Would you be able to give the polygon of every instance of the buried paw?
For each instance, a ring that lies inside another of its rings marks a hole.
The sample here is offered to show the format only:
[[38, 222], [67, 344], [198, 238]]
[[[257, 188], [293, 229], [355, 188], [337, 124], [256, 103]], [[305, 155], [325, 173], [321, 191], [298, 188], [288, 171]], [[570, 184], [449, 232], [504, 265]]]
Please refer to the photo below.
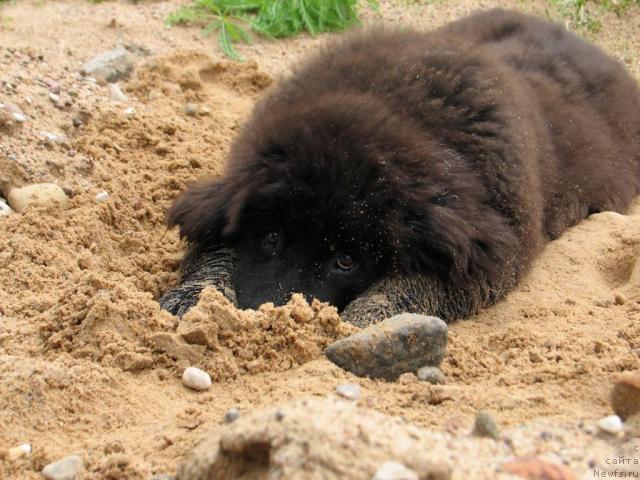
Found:
[[159, 301], [161, 308], [178, 317], [181, 317], [197, 304], [199, 300], [200, 294], [205, 287], [212, 286], [219, 290], [230, 303], [236, 305], [235, 292], [227, 286], [213, 285], [211, 283], [195, 282], [186, 282], [166, 292]]

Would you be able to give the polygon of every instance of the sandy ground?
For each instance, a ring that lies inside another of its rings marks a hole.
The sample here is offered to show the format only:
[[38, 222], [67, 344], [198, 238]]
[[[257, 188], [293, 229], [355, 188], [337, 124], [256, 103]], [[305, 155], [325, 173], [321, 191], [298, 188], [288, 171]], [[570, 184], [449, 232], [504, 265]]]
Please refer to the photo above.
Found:
[[[592, 423], [611, 412], [607, 398], [616, 374], [640, 369], [640, 200], [626, 216], [610, 213], [596, 214], [549, 245], [521, 286], [502, 303], [469, 320], [450, 325], [450, 345], [443, 366], [449, 384], [432, 387], [407, 374], [394, 384], [357, 378], [342, 371], [321, 356], [322, 346], [350, 331], [329, 306], [300, 304], [250, 314], [233, 312], [215, 297], [183, 325], [158, 307], [155, 299], [175, 282], [183, 247], [174, 231], [166, 231], [164, 215], [173, 198], [192, 180], [219, 173], [230, 141], [257, 98], [306, 53], [316, 49], [327, 37], [257, 42], [240, 50], [250, 60], [236, 64], [223, 58], [212, 39], [202, 37], [196, 28], [166, 28], [162, 21], [180, 2], [129, 3], [62, 1], [8, 3], [0, 9], [0, 102], [17, 104], [30, 120], [13, 130], [0, 132], [0, 189], [6, 198], [9, 188], [39, 182], [57, 182], [70, 196], [69, 209], [38, 205], [0, 219], [0, 451], [25, 442], [33, 445], [33, 455], [13, 462], [0, 456], [0, 478], [39, 478], [43, 465], [76, 452], [85, 462], [84, 478], [149, 478], [156, 473], [175, 473], [177, 464], [212, 430], [221, 431], [224, 413], [232, 407], [244, 413], [296, 398], [332, 394], [339, 383], [354, 382], [362, 387], [361, 405], [432, 432], [431, 442], [451, 446], [447, 460], [455, 478], [508, 478], [497, 471], [500, 462], [520, 455], [543, 455], [589, 478], [589, 469], [623, 441], [594, 433]], [[545, 2], [463, 0], [455, 2], [383, 2], [381, 15], [385, 23], [433, 27], [477, 8], [501, 5], [544, 15]], [[77, 77], [82, 63], [120, 43], [134, 51], [135, 71], [130, 80], [120, 84], [128, 100], [114, 103], [106, 86]], [[624, 61], [636, 75], [640, 74], [640, 9], [621, 19], [610, 13], [598, 14], [604, 28], [591, 39]], [[489, 410], [505, 434], [501, 441], [472, 439], [468, 434], [477, 410]], [[204, 394], [187, 390], [179, 381], [183, 367], [194, 364], [210, 371], [215, 385]], [[228, 330], [201, 333], [201, 341], [182, 341], [186, 330], [201, 323], [208, 312], [224, 311]], [[57, 108], [49, 97], [53, 85], [69, 95], [71, 105]], [[196, 117], [184, 114], [188, 102], [199, 105]], [[434, 457], [443, 458], [442, 448], [428, 449]], [[109, 192], [107, 201], [95, 200], [99, 191]], [[368, 24], [381, 19], [367, 12]]]

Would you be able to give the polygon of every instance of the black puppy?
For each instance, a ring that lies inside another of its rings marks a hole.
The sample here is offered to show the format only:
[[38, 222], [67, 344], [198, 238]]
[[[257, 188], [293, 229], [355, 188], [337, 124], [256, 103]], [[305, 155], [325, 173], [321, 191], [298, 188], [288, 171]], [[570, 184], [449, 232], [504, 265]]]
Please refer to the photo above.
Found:
[[255, 308], [264, 302], [285, 303], [294, 291], [335, 304], [349, 321], [362, 325], [404, 311], [434, 314], [448, 320], [467, 316], [503, 297], [517, 282], [545, 243], [592, 213], [607, 210], [623, 212], [640, 188], [640, 90], [618, 62], [555, 23], [507, 11], [492, 10], [467, 17], [428, 34], [411, 31], [365, 31], [330, 45], [262, 100], [232, 147], [225, 176], [187, 189], [169, 210], [169, 221], [190, 242], [182, 288], [169, 293], [163, 304], [178, 314], [193, 304], [203, 284], [214, 283], [237, 295], [238, 307]]

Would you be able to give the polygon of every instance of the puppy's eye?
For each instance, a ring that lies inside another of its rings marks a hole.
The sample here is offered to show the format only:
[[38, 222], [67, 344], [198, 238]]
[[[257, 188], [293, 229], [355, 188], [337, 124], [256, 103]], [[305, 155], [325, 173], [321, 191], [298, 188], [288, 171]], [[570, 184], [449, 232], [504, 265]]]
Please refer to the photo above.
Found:
[[342, 253], [338, 255], [336, 263], [339, 269], [344, 271], [348, 271], [352, 269], [356, 264], [355, 260], [353, 256], [347, 253]]
[[265, 248], [271, 249], [275, 249], [279, 241], [279, 233], [275, 231], [269, 231], [265, 233], [264, 234], [262, 238], [262, 243]]

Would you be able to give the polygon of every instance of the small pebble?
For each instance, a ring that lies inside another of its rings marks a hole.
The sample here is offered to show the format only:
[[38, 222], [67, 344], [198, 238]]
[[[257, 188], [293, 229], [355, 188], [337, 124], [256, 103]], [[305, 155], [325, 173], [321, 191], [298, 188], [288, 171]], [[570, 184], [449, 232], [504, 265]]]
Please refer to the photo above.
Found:
[[189, 116], [196, 116], [198, 112], [198, 105], [197, 105], [193, 103], [187, 103], [185, 106], [185, 114]]
[[14, 112], [11, 114], [14, 120], [19, 123], [23, 123], [27, 121], [27, 117], [23, 114], [18, 112]]
[[352, 400], [358, 400], [361, 395], [361, 389], [359, 385], [351, 383], [344, 383], [346, 384], [341, 384], [336, 387], [336, 393], [340, 396], [347, 399]]
[[614, 412], [622, 419], [626, 419], [640, 411], [640, 372], [635, 372], [620, 376], [617, 380], [612, 390], [610, 398], [610, 403]]
[[105, 191], [102, 191], [95, 195], [95, 197], [96, 201], [101, 202], [103, 202], [109, 199], [109, 193]]
[[135, 109], [133, 107], [129, 107], [124, 110], [124, 114], [127, 116], [131, 116], [135, 114]]
[[281, 410], [277, 410], [275, 413], [275, 418], [277, 421], [281, 421], [284, 419], [285, 415], [283, 411]]
[[57, 104], [60, 102], [60, 96], [57, 94], [50, 92], [49, 95], [50, 100], [54, 103]]
[[45, 78], [43, 81], [49, 90], [51, 92], [55, 94], [59, 94], [61, 90], [61, 85], [60, 83], [56, 81], [51, 79]]
[[8, 458], [10, 461], [14, 461], [30, 454], [32, 450], [31, 444], [24, 444], [8, 449]]
[[496, 441], [499, 437], [499, 431], [494, 419], [490, 414], [484, 411], [481, 411], [477, 413], [472, 433], [474, 436], [483, 437], [487, 437], [492, 438]]
[[115, 102], [125, 102], [127, 101], [127, 97], [126, 97], [117, 83], [109, 83], [108, 86], [110, 94], [111, 100]]
[[615, 303], [618, 305], [624, 305], [627, 301], [626, 297], [623, 295], [619, 293], [617, 293], [614, 298]]
[[82, 120], [78, 117], [74, 117], [72, 121], [73, 125], [73, 126], [77, 128], [83, 125], [83, 124]]
[[82, 460], [78, 455], [73, 455], [49, 464], [44, 467], [42, 471], [43, 476], [49, 480], [74, 480], [76, 477], [84, 468]]
[[198, 368], [194, 367], [187, 367], [182, 376], [182, 381], [184, 385], [192, 389], [201, 391], [208, 390], [212, 384], [210, 376], [205, 372]]
[[239, 418], [240, 414], [239, 410], [235, 408], [232, 408], [227, 411], [224, 416], [224, 422], [228, 424], [233, 422]]
[[56, 135], [50, 132], [46, 131], [42, 131], [40, 132], [43, 138], [47, 141], [53, 143], [57, 141], [59, 137]]
[[0, 216], [7, 216], [14, 212], [13, 211], [9, 205], [7, 204], [5, 199], [0, 198]]
[[597, 427], [601, 430], [605, 432], [613, 435], [617, 435], [618, 433], [622, 432], [623, 428], [623, 424], [621, 418], [617, 415], [612, 415], [600, 419], [597, 423]]
[[393, 461], [389, 461], [382, 464], [376, 471], [371, 480], [419, 480], [419, 475], [413, 470], [400, 463]]
[[446, 384], [446, 377], [442, 371], [438, 367], [426, 366], [419, 369], [416, 375], [419, 380], [428, 382], [432, 384]]

